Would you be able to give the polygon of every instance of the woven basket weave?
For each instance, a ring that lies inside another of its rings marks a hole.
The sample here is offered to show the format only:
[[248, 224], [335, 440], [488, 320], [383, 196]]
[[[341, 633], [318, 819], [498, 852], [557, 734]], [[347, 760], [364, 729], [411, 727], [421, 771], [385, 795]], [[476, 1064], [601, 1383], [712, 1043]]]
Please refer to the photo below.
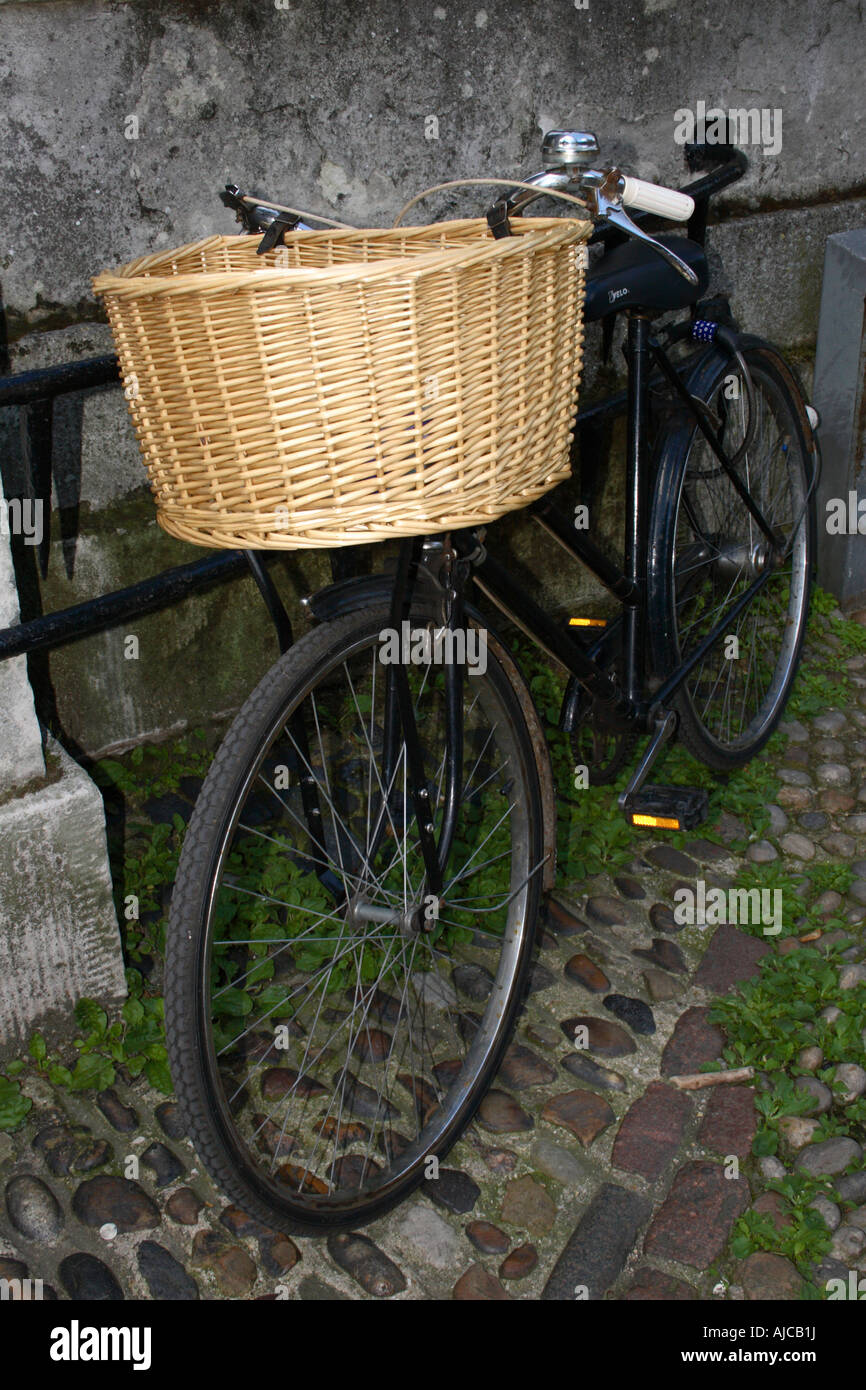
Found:
[[483, 220], [460, 220], [410, 228], [293, 233], [290, 244], [257, 257], [257, 236], [218, 236], [137, 260], [95, 278], [94, 289], [105, 298], [130, 407], [163, 528], [176, 537], [210, 547], [271, 548], [331, 547], [485, 523], [526, 504], [566, 478], [583, 343], [582, 309], [589, 223], [562, 217], [514, 221], [515, 236], [494, 240]]

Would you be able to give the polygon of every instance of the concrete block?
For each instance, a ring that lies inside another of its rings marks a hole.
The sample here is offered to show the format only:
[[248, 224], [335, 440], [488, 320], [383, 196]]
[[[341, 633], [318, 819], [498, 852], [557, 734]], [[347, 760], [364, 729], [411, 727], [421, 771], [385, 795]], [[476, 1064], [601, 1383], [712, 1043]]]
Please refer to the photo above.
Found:
[[126, 991], [120, 939], [113, 902], [101, 797], [94, 783], [55, 741], [47, 741], [48, 780], [40, 788], [3, 801], [0, 810], [0, 1044], [25, 1040], [36, 1026], [68, 1028], [73, 1003], [85, 995], [106, 1002], [124, 997]]
[[[15, 787], [24, 785], [45, 775], [41, 736], [27, 673], [26, 658], [20, 657], [0, 662], [0, 708], [2, 715], [0, 722], [0, 796]], [[9, 541], [5, 526], [0, 531], [0, 628], [15, 625], [19, 620], [18, 597]], [[6, 519], [5, 500], [0, 486], [0, 518]]]
[[866, 226], [828, 237], [826, 250], [815, 368], [814, 403], [822, 420], [818, 434], [822, 455], [822, 475], [818, 495], [818, 581], [836, 595], [843, 607], [854, 608], [866, 602], [866, 393]]

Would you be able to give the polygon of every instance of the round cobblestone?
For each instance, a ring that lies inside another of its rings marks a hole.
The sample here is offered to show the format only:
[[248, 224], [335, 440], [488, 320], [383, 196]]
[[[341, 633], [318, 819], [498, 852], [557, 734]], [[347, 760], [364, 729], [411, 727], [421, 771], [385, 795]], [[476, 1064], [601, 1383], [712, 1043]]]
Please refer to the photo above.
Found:
[[778, 774], [781, 782], [787, 786], [799, 788], [808, 788], [811, 784], [811, 780], [810, 775], [800, 769], [784, 766], [779, 769]]
[[814, 858], [816, 852], [814, 844], [807, 836], [791, 831], [780, 838], [780, 847], [787, 856], [802, 860], [810, 860]]
[[818, 782], [823, 786], [833, 788], [847, 787], [852, 779], [851, 769], [842, 764], [829, 762], [818, 765], [815, 775]]
[[747, 856], [753, 863], [768, 863], [778, 859], [778, 852], [774, 846], [767, 840], [761, 840], [749, 845], [747, 852]]
[[62, 1211], [57, 1198], [45, 1182], [35, 1175], [22, 1174], [13, 1178], [6, 1184], [4, 1196], [7, 1214], [15, 1231], [30, 1240], [50, 1243], [55, 1239], [64, 1224]]
[[[841, 711], [832, 711], [819, 715], [811, 720], [811, 727], [821, 733], [835, 735], [844, 731], [849, 723], [846, 717]], [[809, 736], [808, 731], [804, 729], [807, 739]]]

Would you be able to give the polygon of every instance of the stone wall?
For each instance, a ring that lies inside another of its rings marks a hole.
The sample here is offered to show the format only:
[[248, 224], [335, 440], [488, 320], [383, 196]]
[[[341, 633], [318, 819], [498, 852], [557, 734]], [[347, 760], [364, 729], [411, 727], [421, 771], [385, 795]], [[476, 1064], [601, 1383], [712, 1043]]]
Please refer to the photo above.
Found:
[[[481, 5], [297, 0], [136, 0], [132, 3], [8, 3], [0, 9], [0, 87], [8, 130], [0, 220], [4, 298], [12, 332], [94, 317], [89, 279], [107, 264], [233, 226], [215, 196], [227, 178], [348, 221], [382, 223], [419, 189], [442, 179], [475, 174], [510, 174], [537, 168], [540, 135], [553, 126], [595, 129], [605, 155], [637, 175], [676, 182], [683, 171], [675, 112], [698, 105], [780, 111], [782, 148], [774, 155], [753, 144], [751, 173], [725, 200], [735, 222], [720, 238], [743, 303], [783, 337], [813, 337], [822, 237], [858, 215], [846, 203], [866, 193], [866, 113], [859, 99], [866, 24], [856, 0], [836, 4], [698, 0], [687, 8], [666, 0], [594, 0], [578, 10], [572, 1], [491, 0]], [[477, 208], [478, 197], [469, 193], [462, 205]]]
[[[216, 196], [228, 179], [280, 200], [354, 223], [388, 223], [410, 194], [441, 179], [473, 174], [524, 174], [538, 168], [541, 133], [554, 126], [594, 128], [606, 158], [645, 178], [684, 182], [678, 111], [706, 106], [766, 110], [775, 139], [751, 145], [747, 179], [723, 197], [710, 237], [715, 286], [730, 291], [743, 322], [808, 353], [816, 331], [824, 243], [829, 233], [863, 225], [866, 211], [866, 114], [859, 99], [865, 24], [857, 0], [832, 4], [674, 4], [672, 0], [557, 0], [547, 5], [506, 0], [473, 5], [299, 0], [130, 0], [53, 0], [12, 3], [0, 3], [0, 96], [6, 124], [0, 216], [0, 283], [12, 370], [104, 352], [110, 340], [89, 286], [96, 271], [156, 249], [236, 227]], [[41, 712], [53, 707], [57, 731], [69, 744], [92, 751], [236, 705], [273, 658], [275, 644], [247, 580], [143, 621], [140, 661], [127, 663], [118, 655], [119, 632], [77, 643], [32, 666]], [[59, 406], [55, 452], [57, 514], [48, 580], [38, 585], [31, 564], [24, 616], [65, 605], [199, 556], [194, 548], [170, 541], [154, 527], [134, 442], [119, 392], [102, 391]], [[0, 420], [3, 480], [12, 496], [24, 486], [13, 411]], [[299, 557], [281, 570], [279, 583], [291, 601], [327, 573], [322, 558]], [[431, 214], [477, 210], [484, 196], [470, 193], [432, 203]], [[518, 527], [515, 541], [526, 564], [544, 570], [547, 555]], [[619, 486], [604, 474], [604, 530], [615, 532]], [[590, 336], [584, 397], [602, 389], [595, 335]], [[586, 594], [559, 566], [551, 603]], [[583, 460], [584, 478], [602, 472], [603, 461]]]

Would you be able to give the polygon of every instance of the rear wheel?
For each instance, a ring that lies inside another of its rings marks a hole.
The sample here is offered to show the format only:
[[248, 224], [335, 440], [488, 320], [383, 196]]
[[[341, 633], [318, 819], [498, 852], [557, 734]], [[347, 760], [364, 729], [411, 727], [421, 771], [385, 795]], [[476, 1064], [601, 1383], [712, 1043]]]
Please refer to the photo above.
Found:
[[[811, 455], [791, 377], [773, 349], [752, 339], [743, 352], [755, 387], [752, 441], [737, 465], [739, 476], [781, 543], [782, 561], [695, 666], [671, 703], [679, 715], [679, 736], [694, 755], [715, 770], [728, 770], [747, 762], [764, 744], [780, 720], [799, 661], [808, 616], [814, 537], [814, 505], [810, 497]], [[672, 432], [662, 447], [650, 529], [650, 624], [655, 672], [662, 680], [684, 661], [767, 569], [771, 547], [702, 434], [689, 425]], [[709, 405], [720, 425], [719, 439], [729, 458], [744, 442], [748, 419], [746, 392], [732, 359], [712, 357], [690, 389]]]
[[[379, 634], [390, 620], [383, 610], [354, 614], [324, 625], [297, 643], [265, 677], [235, 720], [208, 775], [186, 837], [173, 900], [167, 955], [166, 1017], [172, 1073], [191, 1136], [204, 1163], [236, 1203], [265, 1221], [291, 1231], [326, 1231], [370, 1222], [436, 1170], [427, 1161], [448, 1151], [473, 1115], [508, 1043], [529, 965], [541, 887], [541, 811], [534, 754], [511, 682], [489, 646], [486, 669], [463, 680], [463, 751], [458, 819], [440, 900], [428, 900], [401, 739], [387, 786], [383, 767], [385, 668]], [[443, 672], [431, 661], [409, 667], [436, 831], [441, 823], [445, 740]], [[308, 831], [310, 791], [321, 812], [317, 847]], [[433, 629], [426, 616], [414, 614], [413, 625]]]

